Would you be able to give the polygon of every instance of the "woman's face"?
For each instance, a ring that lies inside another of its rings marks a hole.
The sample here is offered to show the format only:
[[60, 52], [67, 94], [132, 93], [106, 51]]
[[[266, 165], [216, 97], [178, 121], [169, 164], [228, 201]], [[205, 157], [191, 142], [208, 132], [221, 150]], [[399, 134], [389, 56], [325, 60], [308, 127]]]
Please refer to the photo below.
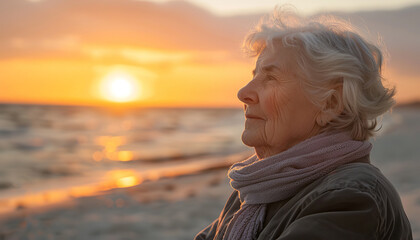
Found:
[[315, 120], [319, 110], [305, 95], [299, 80], [295, 75], [296, 70], [295, 63], [295, 52], [289, 48], [279, 47], [276, 52], [264, 50], [260, 55], [257, 60], [253, 78], [246, 86], [239, 90], [238, 97], [244, 104], [245, 113], [246, 119], [245, 124], [245, 128], [242, 135], [242, 141], [247, 145], [255, 148], [256, 153], [260, 159], [277, 154], [310, 137], [318, 134], [320, 129]]

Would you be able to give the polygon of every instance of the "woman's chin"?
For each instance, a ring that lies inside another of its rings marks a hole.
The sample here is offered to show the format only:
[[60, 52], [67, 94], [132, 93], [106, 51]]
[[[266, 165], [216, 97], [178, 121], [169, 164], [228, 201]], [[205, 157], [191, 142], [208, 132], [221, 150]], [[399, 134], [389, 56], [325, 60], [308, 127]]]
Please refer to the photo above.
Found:
[[254, 134], [248, 130], [245, 130], [242, 134], [242, 135], [241, 139], [244, 144], [249, 147], [254, 147], [258, 145], [260, 145], [257, 143], [261, 141], [258, 141], [258, 137]]

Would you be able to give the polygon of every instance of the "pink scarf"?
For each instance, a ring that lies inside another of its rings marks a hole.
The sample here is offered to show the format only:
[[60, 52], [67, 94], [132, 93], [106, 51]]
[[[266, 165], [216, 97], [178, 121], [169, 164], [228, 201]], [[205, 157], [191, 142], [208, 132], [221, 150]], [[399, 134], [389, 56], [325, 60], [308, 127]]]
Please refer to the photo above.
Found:
[[325, 132], [304, 141], [279, 154], [262, 159], [258, 159], [255, 155], [244, 161], [234, 164], [230, 169], [228, 174], [232, 188], [238, 191], [241, 202], [241, 207], [235, 214], [228, 226], [223, 239], [235, 240], [239, 239], [244, 240], [248, 240], [255, 239], [262, 227], [265, 215], [265, 210], [266, 204], [286, 199], [293, 196], [304, 187], [319, 178], [326, 175], [341, 165], [352, 162], [369, 155], [372, 145], [367, 141], [353, 141], [347, 132]]

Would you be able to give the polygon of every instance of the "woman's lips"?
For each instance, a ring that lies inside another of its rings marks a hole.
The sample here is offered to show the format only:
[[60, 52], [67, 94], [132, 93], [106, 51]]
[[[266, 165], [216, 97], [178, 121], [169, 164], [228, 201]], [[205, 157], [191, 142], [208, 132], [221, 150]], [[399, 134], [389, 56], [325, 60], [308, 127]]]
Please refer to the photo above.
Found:
[[245, 117], [248, 119], [257, 119], [262, 120], [264, 119], [256, 115], [250, 114], [245, 114]]

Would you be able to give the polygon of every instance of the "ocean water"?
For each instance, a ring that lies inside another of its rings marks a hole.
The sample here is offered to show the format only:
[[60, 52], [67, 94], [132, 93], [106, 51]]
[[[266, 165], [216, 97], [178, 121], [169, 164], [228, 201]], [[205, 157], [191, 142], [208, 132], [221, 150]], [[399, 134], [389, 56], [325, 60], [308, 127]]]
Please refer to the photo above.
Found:
[[[189, 165], [194, 161], [217, 156], [224, 156], [248, 150], [240, 142], [240, 134], [242, 130], [243, 113], [241, 109], [141, 109], [115, 110], [103, 108], [68, 106], [10, 105], [0, 105], [0, 203], [0, 211], [15, 207], [22, 207], [23, 203], [19, 203], [19, 197], [30, 194], [34, 198], [45, 192], [65, 188], [69, 189], [81, 185], [95, 185], [107, 183], [111, 187], [129, 186], [141, 182], [137, 174], [146, 169], [151, 170], [166, 166]], [[30, 198], [25, 202], [32, 202]], [[50, 198], [55, 196], [43, 197]]]
[[[250, 149], [241, 144], [240, 136], [243, 128], [243, 111], [238, 109], [132, 109], [117, 111], [103, 108], [68, 106], [51, 106], [2, 104], [0, 110], [0, 212], [11, 211], [22, 208], [31, 203], [47, 202], [63, 199], [63, 195], [79, 196], [94, 191], [85, 186], [118, 187], [130, 186], [141, 182], [138, 176], [145, 171], [159, 175], [163, 170], [174, 169], [182, 170], [197, 163], [204, 164], [204, 160], [223, 159], [223, 157], [240, 153], [250, 153]], [[412, 108], [397, 108], [392, 113], [384, 116], [379, 134], [372, 141], [374, 145], [371, 160], [388, 178], [400, 193], [404, 206], [412, 224], [415, 235], [420, 236], [420, 142], [420, 109]], [[148, 177], [153, 178], [153, 174]]]

